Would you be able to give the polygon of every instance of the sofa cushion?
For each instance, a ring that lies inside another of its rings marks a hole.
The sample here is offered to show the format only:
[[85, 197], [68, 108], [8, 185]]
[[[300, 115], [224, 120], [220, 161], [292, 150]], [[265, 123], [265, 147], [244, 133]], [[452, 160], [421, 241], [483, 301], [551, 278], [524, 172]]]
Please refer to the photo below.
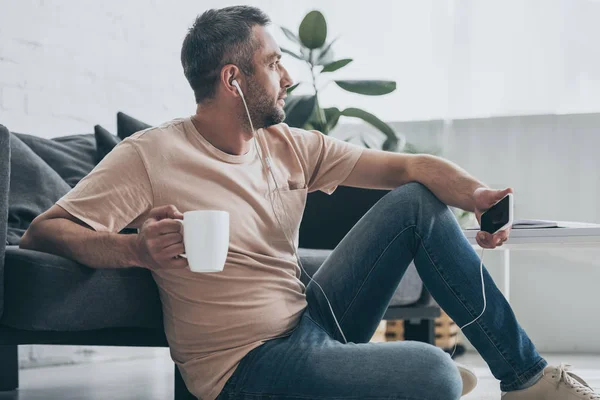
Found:
[[112, 134], [101, 126], [97, 124], [94, 128], [94, 132], [96, 140], [97, 156], [97, 161], [98, 163], [122, 140], [117, 136]]
[[[323, 263], [327, 257], [328, 257], [332, 250], [315, 249], [311, 249], [299, 248], [298, 253], [302, 266], [311, 277], [315, 275], [314, 274]], [[308, 286], [310, 279], [306, 274], [301, 268], [301, 280], [305, 286]]]
[[[5, 274], [5, 311], [0, 324], [20, 329], [72, 331], [118, 327], [162, 328], [162, 318], [161, 303], [156, 285], [149, 271], [143, 268], [93, 269], [68, 259], [55, 255], [31, 250], [21, 249], [16, 246], [8, 246], [6, 251]], [[298, 249], [305, 270], [312, 276], [331, 252], [330, 250]], [[303, 273], [302, 281], [307, 285], [308, 277]]]
[[414, 263], [411, 263], [407, 269], [398, 286], [389, 304], [391, 306], [404, 306], [412, 304], [418, 301], [423, 290], [423, 283], [415, 267]]
[[137, 132], [151, 127], [151, 126], [132, 117], [122, 112], [117, 112], [117, 135], [122, 139], [126, 138]]
[[[307, 197], [307, 201], [299, 232], [299, 242], [300, 248], [334, 249], [356, 224], [368, 211], [375, 204], [390, 191], [384, 190], [376, 190], [341, 186], [331, 195], [318, 191], [309, 193]], [[391, 300], [389, 305], [400, 306], [412, 304], [419, 300], [423, 289], [423, 284], [413, 263], [408, 268]]]
[[[402, 279], [389, 304], [391, 306], [403, 306], [412, 304], [418, 301], [421, 295], [423, 288], [423, 284], [413, 263], [411, 263]], [[302, 265], [308, 274], [312, 277], [328, 256], [331, 254], [332, 250], [299, 248], [298, 252]], [[301, 281], [307, 286], [310, 280], [303, 270], [301, 273]]]
[[[94, 269], [65, 258], [55, 255], [32, 250], [20, 249], [16, 246], [8, 246], [6, 251], [5, 268], [5, 301], [4, 314], [0, 320], [0, 324], [19, 329], [36, 330], [75, 331], [119, 327], [134, 327], [163, 329], [161, 303], [156, 285], [149, 271], [142, 268]], [[300, 248], [298, 252], [304, 268], [312, 277], [332, 251], [330, 250], [310, 249]], [[407, 279], [408, 273], [402, 280], [398, 292], [409, 293], [405, 290], [414, 283]], [[309, 284], [309, 279], [303, 271], [301, 279], [305, 285]], [[403, 299], [405, 305], [409, 299]], [[417, 295], [412, 301], [419, 299]]]
[[118, 327], [162, 328], [162, 316], [161, 305], [156, 285], [149, 271], [143, 268], [93, 269], [59, 256], [26, 249], [20, 249], [16, 246], [8, 246], [6, 251], [5, 266], [5, 277], [4, 314], [0, 320], [1, 324], [20, 329], [72, 331]]
[[96, 164], [96, 140], [93, 134], [86, 134], [66, 136], [50, 139], [43, 138], [26, 134], [14, 133], [19, 139], [29, 147], [54, 170], [68, 183], [70, 187], [74, 187], [77, 183], [93, 169]]
[[9, 244], [18, 244], [22, 235], [34, 218], [51, 207], [56, 201], [72, 188], [41, 158], [37, 154], [15, 135], [11, 134], [10, 146], [11, 150], [11, 170], [10, 177], [7, 240]]

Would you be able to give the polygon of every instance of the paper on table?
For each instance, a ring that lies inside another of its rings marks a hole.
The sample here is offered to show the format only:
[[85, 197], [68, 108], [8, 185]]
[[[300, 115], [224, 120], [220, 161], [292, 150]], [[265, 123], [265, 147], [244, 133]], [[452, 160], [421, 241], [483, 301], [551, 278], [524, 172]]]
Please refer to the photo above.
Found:
[[[528, 219], [520, 219], [513, 222], [512, 229], [537, 229], [550, 228], [554, 228], [563, 227], [556, 221], [544, 220]], [[466, 230], [479, 230], [480, 228], [479, 226], [470, 227], [466, 228]]]
[[[600, 224], [580, 222], [566, 221], [535, 220], [529, 219], [523, 219], [519, 220], [515, 220], [513, 224], [512, 228], [517, 230], [522, 229], [531, 229], [574, 228], [600, 228]], [[466, 230], [479, 230], [480, 228], [477, 224], [476, 226], [463, 228]]]
[[515, 229], [548, 228], [555, 228], [560, 227], [557, 221], [542, 220], [526, 219], [519, 220], [515, 220], [511, 228]]

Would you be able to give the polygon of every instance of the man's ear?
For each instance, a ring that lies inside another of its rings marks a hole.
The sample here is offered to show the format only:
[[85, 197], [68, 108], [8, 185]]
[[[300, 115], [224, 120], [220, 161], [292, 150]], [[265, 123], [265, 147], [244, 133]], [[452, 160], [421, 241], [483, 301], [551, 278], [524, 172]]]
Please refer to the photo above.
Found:
[[221, 83], [225, 89], [227, 91], [236, 95], [239, 95], [236, 87], [232, 84], [233, 80], [237, 80], [239, 84], [241, 75], [239, 69], [236, 65], [232, 64], [226, 64], [221, 70], [220, 79]]

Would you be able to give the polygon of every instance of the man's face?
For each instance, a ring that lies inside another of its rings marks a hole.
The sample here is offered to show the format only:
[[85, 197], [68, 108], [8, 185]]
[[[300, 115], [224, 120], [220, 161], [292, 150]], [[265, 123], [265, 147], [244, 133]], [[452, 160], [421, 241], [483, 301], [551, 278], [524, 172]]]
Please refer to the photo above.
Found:
[[271, 34], [266, 31], [264, 27], [256, 25], [253, 30], [253, 34], [260, 45], [253, 58], [254, 68], [254, 74], [246, 78], [246, 84], [245, 97], [252, 120], [256, 129], [263, 128], [283, 122], [285, 118], [285, 113], [283, 109], [286, 90], [293, 83], [287, 71], [280, 62], [281, 54], [279, 47]]

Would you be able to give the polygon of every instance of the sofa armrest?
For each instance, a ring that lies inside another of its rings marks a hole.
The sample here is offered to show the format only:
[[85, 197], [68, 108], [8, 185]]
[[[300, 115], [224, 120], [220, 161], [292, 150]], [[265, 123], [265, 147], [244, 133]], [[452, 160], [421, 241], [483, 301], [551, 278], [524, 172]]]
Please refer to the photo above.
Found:
[[8, 207], [8, 199], [10, 175], [10, 134], [7, 128], [1, 125], [0, 126], [0, 318], [3, 314], [4, 300], [4, 264], [6, 243], [7, 231]]

